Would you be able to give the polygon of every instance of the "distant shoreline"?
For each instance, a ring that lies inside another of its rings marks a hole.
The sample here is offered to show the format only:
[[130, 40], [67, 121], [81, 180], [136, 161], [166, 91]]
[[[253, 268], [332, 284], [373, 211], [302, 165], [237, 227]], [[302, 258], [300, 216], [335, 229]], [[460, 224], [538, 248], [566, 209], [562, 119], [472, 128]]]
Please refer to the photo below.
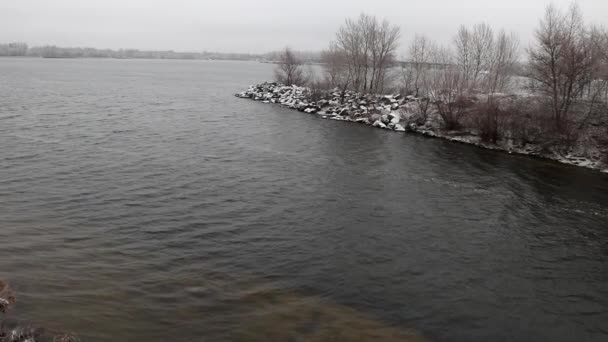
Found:
[[184, 61], [202, 61], [206, 62], [213, 61], [225, 61], [246, 62], [271, 63], [270, 62], [255, 60], [228, 59], [196, 59], [174, 58], [141, 58], [137, 57], [133, 58], [127, 58], [105, 57], [63, 57], [41, 56], [0, 56], [0, 59], [61, 59], [84, 60], [169, 60], [173, 61], [177, 60]]

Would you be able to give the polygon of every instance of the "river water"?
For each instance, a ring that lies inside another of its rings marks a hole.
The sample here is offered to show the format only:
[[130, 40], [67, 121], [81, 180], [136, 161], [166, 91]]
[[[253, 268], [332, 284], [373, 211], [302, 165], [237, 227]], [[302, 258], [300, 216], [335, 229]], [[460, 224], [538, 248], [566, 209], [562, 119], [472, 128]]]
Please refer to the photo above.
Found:
[[53, 331], [74, 331], [88, 341], [241, 341], [338, 340], [531, 341], [608, 341], [608, 176], [591, 171], [417, 136], [327, 120], [271, 105], [233, 98], [233, 94], [272, 76], [272, 65], [248, 62], [26, 59], [0, 58], [0, 278], [10, 281], [19, 298], [13, 318], [24, 319]]

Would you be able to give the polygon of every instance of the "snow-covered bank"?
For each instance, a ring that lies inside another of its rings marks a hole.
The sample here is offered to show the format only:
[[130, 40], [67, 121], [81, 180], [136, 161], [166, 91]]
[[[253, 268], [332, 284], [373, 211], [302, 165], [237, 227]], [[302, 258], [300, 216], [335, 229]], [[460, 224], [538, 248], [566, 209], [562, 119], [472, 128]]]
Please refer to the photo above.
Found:
[[608, 173], [608, 166], [603, 163], [599, 155], [591, 158], [573, 153], [564, 154], [548, 151], [541, 146], [532, 144], [519, 145], [507, 139], [494, 144], [484, 143], [479, 135], [470, 130], [449, 131], [442, 128], [441, 116], [429, 110], [427, 115], [421, 115], [422, 100], [412, 96], [390, 95], [370, 95], [335, 89], [331, 91], [319, 91], [304, 87], [292, 86], [286, 86], [272, 82], [266, 82], [255, 86], [250, 86], [248, 90], [234, 96], [280, 105], [306, 113], [317, 115], [325, 119], [358, 123], [378, 128], [400, 132], [410, 132], [432, 137], [445, 139], [456, 142], [470, 144], [488, 149], [503, 151], [513, 154], [520, 154], [553, 160], [561, 163], [589, 168], [602, 171]]

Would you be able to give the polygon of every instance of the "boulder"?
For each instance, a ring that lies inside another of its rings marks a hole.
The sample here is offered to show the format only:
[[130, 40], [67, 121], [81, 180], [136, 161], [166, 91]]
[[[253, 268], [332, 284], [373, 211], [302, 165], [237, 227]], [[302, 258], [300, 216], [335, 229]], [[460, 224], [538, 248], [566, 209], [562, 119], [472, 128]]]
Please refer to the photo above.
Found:
[[397, 124], [394, 125], [393, 130], [400, 132], [404, 132], [405, 130], [405, 129], [402, 125], [397, 123]]
[[379, 120], [378, 120], [373, 123], [374, 128], [375, 127], [377, 127], [381, 128], [386, 129], [387, 127], [384, 123]]

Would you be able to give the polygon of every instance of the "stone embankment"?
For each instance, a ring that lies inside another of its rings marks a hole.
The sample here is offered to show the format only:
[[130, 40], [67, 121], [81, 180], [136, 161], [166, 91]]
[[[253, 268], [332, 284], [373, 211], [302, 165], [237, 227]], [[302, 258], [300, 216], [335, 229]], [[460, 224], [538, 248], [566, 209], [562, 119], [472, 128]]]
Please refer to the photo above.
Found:
[[358, 123], [378, 128], [400, 132], [406, 131], [466, 144], [470, 144], [488, 149], [504, 151], [509, 153], [526, 155], [548, 159], [564, 163], [608, 172], [605, 165], [600, 161], [600, 157], [590, 158], [573, 153], [564, 155], [548, 151], [541, 146], [531, 145], [519, 146], [511, 141], [505, 141], [499, 144], [491, 144], [483, 142], [479, 135], [471, 131], [449, 131], [442, 128], [442, 119], [438, 114], [429, 109], [427, 114], [422, 114], [423, 100], [412, 96], [403, 96], [399, 94], [387, 95], [380, 95], [362, 94], [347, 90], [343, 91], [336, 89], [328, 91], [318, 91], [305, 87], [287, 86], [273, 82], [263, 82], [235, 95], [237, 97], [279, 105], [306, 113], [317, 115], [325, 119]]

